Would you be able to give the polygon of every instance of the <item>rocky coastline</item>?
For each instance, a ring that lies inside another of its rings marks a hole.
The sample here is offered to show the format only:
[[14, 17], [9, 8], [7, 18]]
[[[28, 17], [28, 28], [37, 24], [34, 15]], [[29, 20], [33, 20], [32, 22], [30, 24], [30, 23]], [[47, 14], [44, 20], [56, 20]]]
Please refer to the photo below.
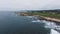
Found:
[[22, 16], [35, 16], [39, 18], [37, 19], [44, 20], [51, 21], [55, 22], [60, 23], [60, 19], [53, 18], [49, 17], [42, 16], [33, 14], [29, 14], [25, 12], [21, 12], [19, 13], [18, 11], [18, 15], [19, 14]]

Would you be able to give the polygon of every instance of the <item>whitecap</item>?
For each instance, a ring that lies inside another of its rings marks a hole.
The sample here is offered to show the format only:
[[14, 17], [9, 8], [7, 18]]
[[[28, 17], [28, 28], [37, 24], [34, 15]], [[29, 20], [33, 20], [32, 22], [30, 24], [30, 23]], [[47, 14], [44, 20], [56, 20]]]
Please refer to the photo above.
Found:
[[39, 20], [34, 20], [31, 22], [42, 22]]
[[53, 29], [52, 28], [50, 34], [60, 34], [59, 32]]

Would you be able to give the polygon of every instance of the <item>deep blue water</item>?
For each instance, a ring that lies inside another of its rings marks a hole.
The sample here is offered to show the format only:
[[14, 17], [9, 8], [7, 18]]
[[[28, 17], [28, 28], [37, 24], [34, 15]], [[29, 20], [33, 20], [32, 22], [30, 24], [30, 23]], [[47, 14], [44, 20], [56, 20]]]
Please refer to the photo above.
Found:
[[26, 17], [27, 16], [20, 16], [14, 13], [15, 12], [10, 12], [6, 11], [8, 12], [4, 11], [6, 12], [0, 12], [0, 34], [47, 34], [51, 31], [48, 29], [44, 28], [44, 23], [40, 23], [34, 22], [36, 23], [31, 22], [31, 19]]

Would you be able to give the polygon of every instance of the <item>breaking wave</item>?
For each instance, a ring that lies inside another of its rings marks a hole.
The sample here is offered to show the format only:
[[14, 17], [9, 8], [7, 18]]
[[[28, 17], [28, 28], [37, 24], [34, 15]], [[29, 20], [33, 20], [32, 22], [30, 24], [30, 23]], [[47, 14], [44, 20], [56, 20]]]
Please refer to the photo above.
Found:
[[40, 20], [36, 17], [32, 16], [25, 16], [31, 19], [32, 21], [30, 22], [35, 22], [44, 23], [45, 24], [44, 28], [48, 28], [53, 29], [60, 30], [60, 26], [59, 26], [54, 22], [44, 20]]

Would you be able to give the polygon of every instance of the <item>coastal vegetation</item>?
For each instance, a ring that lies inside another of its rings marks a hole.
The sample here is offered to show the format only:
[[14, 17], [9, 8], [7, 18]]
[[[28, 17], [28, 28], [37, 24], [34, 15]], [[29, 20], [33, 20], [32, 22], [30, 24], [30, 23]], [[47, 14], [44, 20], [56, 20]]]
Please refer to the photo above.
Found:
[[46, 20], [50, 21], [59, 22], [60, 24], [60, 10], [28, 10], [25, 12], [18, 12], [16, 13], [22, 16], [36, 16], [40, 19], [42, 20]]
[[42, 11], [29, 11], [25, 12], [26, 14], [31, 15], [36, 15], [48, 17], [60, 19], [60, 11], [54, 10], [46, 10]]

